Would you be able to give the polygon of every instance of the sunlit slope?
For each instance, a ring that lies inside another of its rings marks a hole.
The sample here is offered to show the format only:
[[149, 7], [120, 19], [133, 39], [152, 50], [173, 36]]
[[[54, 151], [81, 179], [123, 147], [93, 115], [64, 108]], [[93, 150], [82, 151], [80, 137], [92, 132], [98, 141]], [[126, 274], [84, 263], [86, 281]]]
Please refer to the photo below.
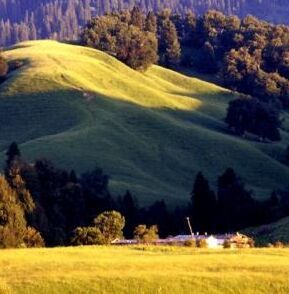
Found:
[[128, 188], [144, 203], [155, 199], [166, 198], [170, 203], [189, 199], [189, 195], [196, 172], [202, 170], [214, 185], [217, 176], [223, 172], [226, 167], [233, 167], [255, 189], [260, 197], [267, 195], [271, 189], [286, 185], [289, 178], [289, 169], [277, 161], [288, 144], [288, 138], [285, 133], [283, 142], [276, 144], [263, 144], [235, 137], [227, 133], [223, 119], [225, 115], [228, 101], [234, 98], [230, 92], [215, 85], [182, 75], [155, 65], [145, 74], [134, 71], [107, 54], [91, 49], [49, 41], [36, 41], [23, 43], [6, 51], [5, 56], [10, 60], [24, 60], [25, 66], [11, 74], [9, 80], [0, 86], [0, 145], [3, 160], [6, 146], [12, 141], [18, 141], [25, 156], [29, 158], [46, 157], [67, 168], [74, 168], [80, 172], [100, 166], [111, 176], [111, 187], [114, 192], [122, 193]]

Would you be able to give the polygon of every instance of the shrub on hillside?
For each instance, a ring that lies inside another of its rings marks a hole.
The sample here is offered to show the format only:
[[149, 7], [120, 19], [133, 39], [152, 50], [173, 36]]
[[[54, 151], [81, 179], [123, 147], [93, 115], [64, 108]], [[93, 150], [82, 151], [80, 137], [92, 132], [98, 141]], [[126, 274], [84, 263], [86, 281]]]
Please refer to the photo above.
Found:
[[185, 248], [186, 247], [190, 247], [195, 248], [196, 246], [196, 241], [193, 239], [188, 239], [190, 240], [186, 240], [184, 243]]
[[145, 225], [139, 225], [135, 228], [134, 233], [134, 239], [138, 241], [140, 243], [150, 243], [158, 239], [158, 227], [155, 225], [148, 227]]
[[31, 227], [27, 227], [26, 232], [25, 230], [24, 240], [25, 246], [29, 248], [34, 247], [44, 247], [45, 245], [45, 243], [41, 235], [36, 229]]
[[231, 247], [231, 242], [229, 240], [225, 240], [223, 244], [223, 248], [226, 249], [230, 249]]
[[99, 245], [104, 244], [104, 242], [103, 237], [99, 229], [95, 227], [79, 227], [74, 230], [72, 239], [71, 240], [71, 245], [75, 246], [88, 245]]
[[207, 241], [204, 239], [198, 239], [196, 243], [197, 247], [200, 248], [207, 248], [208, 246]]
[[285, 247], [284, 243], [280, 241], [276, 241], [274, 244], [274, 247], [277, 248], [284, 248]]
[[247, 131], [248, 132], [256, 135], [262, 140], [268, 139], [272, 141], [278, 141], [281, 139], [279, 129], [281, 123], [279, 117], [279, 113], [276, 108], [267, 103], [261, 102], [254, 98], [240, 98], [230, 102], [225, 121], [229, 126], [230, 128], [234, 128], [237, 134], [242, 135]]

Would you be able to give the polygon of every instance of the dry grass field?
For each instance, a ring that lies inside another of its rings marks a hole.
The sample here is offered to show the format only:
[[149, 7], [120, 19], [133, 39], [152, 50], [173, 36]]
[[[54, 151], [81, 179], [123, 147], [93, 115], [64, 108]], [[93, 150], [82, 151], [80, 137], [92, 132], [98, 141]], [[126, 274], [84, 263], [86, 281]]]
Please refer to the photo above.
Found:
[[274, 294], [289, 293], [289, 249], [281, 249], [212, 250], [169, 247], [77, 247], [73, 248], [35, 249], [17, 249], [0, 251], [0, 293], [115, 293], [119, 294], [124, 293], [135, 294], [144, 293], [179, 293], [217, 293], [224, 294], [228, 293], [235, 294], [239, 293], [254, 294], [263, 293]]

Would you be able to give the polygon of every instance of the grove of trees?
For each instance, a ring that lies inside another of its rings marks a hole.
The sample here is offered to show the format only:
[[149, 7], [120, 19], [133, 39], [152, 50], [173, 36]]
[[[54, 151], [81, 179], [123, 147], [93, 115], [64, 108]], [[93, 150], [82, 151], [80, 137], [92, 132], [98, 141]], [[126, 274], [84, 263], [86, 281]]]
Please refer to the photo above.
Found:
[[134, 69], [144, 71], [152, 64], [157, 62], [157, 40], [155, 35], [147, 29], [151, 20], [148, 16], [146, 20], [144, 16], [136, 6], [131, 12], [125, 11], [121, 13], [116, 13], [92, 19], [86, 26], [81, 36], [81, 40], [83, 44], [106, 52], [114, 56]]
[[173, 0], [169, 1], [161, 0], [129, 0], [131, 1], [123, 0], [114, 1], [108, 0], [65, 0], [61, 1], [57, 0], [0, 0], [0, 46], [4, 46], [22, 41], [29, 40], [48, 38], [63, 40], [74, 40], [78, 39], [81, 28], [91, 17], [104, 15], [105, 13], [109, 13], [126, 9], [131, 9], [137, 5], [146, 13], [150, 11], [159, 12], [166, 8], [170, 9], [175, 13], [185, 15], [189, 10], [194, 11], [197, 15], [201, 15], [210, 9], [216, 9], [221, 11], [228, 15], [235, 14], [241, 17], [250, 14], [278, 23], [288, 23], [288, 3], [283, 0], [261, 0], [195, 0], [185, 1]]

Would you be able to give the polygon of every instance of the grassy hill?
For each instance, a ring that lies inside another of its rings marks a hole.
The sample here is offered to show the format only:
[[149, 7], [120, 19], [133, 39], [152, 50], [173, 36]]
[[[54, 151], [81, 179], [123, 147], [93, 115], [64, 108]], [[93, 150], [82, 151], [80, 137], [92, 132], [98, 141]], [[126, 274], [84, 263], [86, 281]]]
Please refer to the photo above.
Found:
[[250, 294], [273, 293], [284, 294], [289, 292], [289, 253], [287, 249], [214, 250], [168, 247], [147, 247], [143, 248], [111, 247], [80, 247], [76, 248], [30, 249], [6, 250], [0, 251], [0, 293], [116, 293], [120, 294], [125, 293], [193, 293], [212, 293], [220, 294], [235, 293], [246, 293]]
[[100, 165], [111, 177], [111, 190], [116, 193], [121, 193], [129, 188], [144, 204], [155, 199], [165, 198], [170, 203], [187, 201], [196, 172], [202, 170], [214, 186], [217, 175], [221, 174], [227, 167], [233, 167], [256, 192], [256, 197], [263, 197], [269, 195], [271, 189], [280, 188], [288, 183], [289, 168], [279, 162], [289, 141], [289, 136], [285, 132], [283, 142], [271, 144], [262, 143], [249, 139], [238, 138], [229, 134], [223, 121], [228, 102], [235, 97], [228, 91], [213, 84], [185, 76], [155, 65], [147, 73], [137, 73], [107, 54], [91, 49], [49, 41], [34, 41], [20, 44], [5, 51], [4, 55], [11, 61], [23, 60], [24, 66], [10, 74], [9, 80], [0, 86], [0, 156], [3, 163], [6, 148], [13, 141], [17, 141], [26, 158], [31, 159], [41, 157], [49, 158], [59, 165], [68, 168], [75, 168], [79, 173]]
[[249, 228], [244, 231], [244, 232], [249, 234], [261, 245], [266, 245], [269, 243], [273, 243], [277, 241], [281, 241], [285, 244], [289, 244], [289, 217], [286, 217], [276, 222], [270, 224], [264, 225], [254, 228]]

